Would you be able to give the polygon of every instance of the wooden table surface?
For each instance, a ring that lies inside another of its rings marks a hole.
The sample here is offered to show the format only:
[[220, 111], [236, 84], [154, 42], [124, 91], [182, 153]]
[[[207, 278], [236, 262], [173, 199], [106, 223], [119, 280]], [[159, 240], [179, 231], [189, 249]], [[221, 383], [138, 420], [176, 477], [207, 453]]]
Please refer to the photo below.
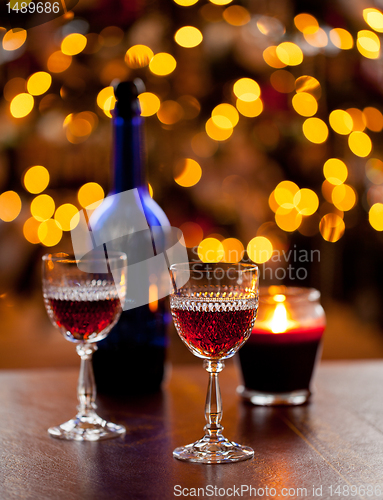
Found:
[[153, 396], [118, 401], [106, 398], [99, 398], [99, 414], [126, 426], [128, 431], [125, 437], [98, 443], [65, 442], [48, 437], [46, 429], [72, 417], [75, 412], [77, 371], [72, 369], [1, 371], [0, 377], [0, 499], [79, 500], [169, 499], [197, 495], [208, 498], [383, 498], [383, 361], [353, 362], [322, 362], [317, 374], [314, 395], [310, 404], [299, 407], [262, 408], [243, 403], [235, 393], [240, 378], [235, 364], [230, 362], [220, 376], [223, 400], [225, 436], [254, 448], [255, 459], [235, 464], [207, 465], [183, 463], [172, 458], [172, 451], [175, 447], [192, 442], [202, 436], [207, 375], [201, 366], [178, 366], [173, 368], [163, 391]]

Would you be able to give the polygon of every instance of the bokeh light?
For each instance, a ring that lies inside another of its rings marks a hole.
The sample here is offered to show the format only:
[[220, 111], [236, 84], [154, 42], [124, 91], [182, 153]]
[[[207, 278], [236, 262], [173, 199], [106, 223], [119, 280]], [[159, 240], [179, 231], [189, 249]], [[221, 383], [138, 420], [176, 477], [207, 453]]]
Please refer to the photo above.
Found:
[[367, 107], [363, 109], [363, 114], [365, 118], [367, 128], [372, 131], [376, 132], [380, 132], [383, 128], [383, 114], [377, 109], [373, 107]]
[[41, 223], [33, 217], [29, 217], [25, 222], [23, 226], [23, 234], [25, 238], [28, 242], [32, 244], [36, 244], [40, 243], [40, 239], [38, 235], [38, 229]]
[[303, 132], [306, 138], [310, 141], [316, 144], [322, 143], [326, 141], [328, 136], [328, 128], [325, 122], [317, 117], [312, 117], [305, 120], [303, 124]]
[[356, 195], [354, 189], [349, 185], [343, 184], [335, 186], [332, 192], [332, 202], [336, 208], [342, 211], [347, 211], [351, 210], [354, 206], [356, 202]]
[[375, 59], [379, 58], [380, 54], [380, 40], [378, 36], [374, 32], [367, 30], [360, 30], [357, 35], [357, 47], [359, 52], [365, 57], [371, 59]]
[[32, 110], [34, 106], [34, 98], [30, 94], [26, 93], [21, 93], [13, 98], [10, 104], [10, 111], [13, 117], [18, 118], [22, 118], [28, 115]]
[[227, 238], [222, 241], [224, 251], [223, 262], [232, 263], [236, 263], [241, 261], [244, 255], [245, 250], [243, 245], [239, 239], [233, 238]]
[[203, 41], [203, 36], [200, 30], [195, 27], [191, 26], [184, 26], [177, 31], [174, 36], [176, 43], [182, 47], [187, 48], [192, 48], [197, 46]]
[[287, 65], [292, 66], [297, 66], [303, 62], [303, 52], [299, 46], [292, 42], [283, 42], [276, 47], [276, 53], [281, 62]]
[[255, 80], [248, 78], [241, 78], [234, 83], [233, 90], [235, 96], [243, 101], [249, 102], [254, 101], [259, 98], [261, 92], [259, 84]]
[[53, 216], [55, 209], [55, 203], [52, 197], [46, 194], [42, 194], [34, 198], [32, 202], [30, 208], [32, 216], [37, 220], [41, 222], [47, 220]]
[[38, 236], [42, 244], [48, 247], [56, 246], [60, 241], [62, 237], [62, 230], [59, 226], [56, 220], [50, 219], [41, 223], [38, 228]]
[[140, 103], [141, 111], [141, 116], [148, 117], [146, 116], [151, 116], [157, 113], [160, 108], [161, 103], [159, 97], [153, 93], [149, 92], [143, 92], [138, 97]]
[[63, 72], [68, 69], [72, 62], [72, 57], [68, 55], [64, 54], [59, 50], [55, 52], [50, 55], [47, 61], [47, 67], [50, 72], [55, 73], [59, 73]]
[[272, 257], [273, 251], [273, 246], [270, 240], [263, 236], [255, 236], [248, 244], [246, 250], [249, 257], [252, 261], [258, 264], [261, 264], [268, 261]]
[[42, 166], [33, 166], [27, 170], [24, 176], [24, 185], [26, 190], [32, 194], [36, 194], [40, 193], [45, 190], [49, 183], [50, 177], [48, 170]]
[[[239, 120], [239, 115], [235, 107], [230, 104], [224, 103], [218, 105], [213, 109], [212, 113], [213, 122], [218, 126], [222, 128], [231, 128], [236, 126]], [[227, 127], [223, 127], [219, 118], [219, 117], [223, 117], [229, 120], [231, 126]]]
[[361, 131], [365, 130], [367, 122], [366, 118], [364, 114], [360, 109], [356, 108], [349, 108], [345, 111], [351, 116], [353, 123], [352, 130], [355, 131]]
[[377, 185], [383, 184], [383, 161], [377, 158], [371, 158], [366, 162], [365, 169], [367, 178], [374, 184]]
[[78, 33], [71, 33], [64, 38], [61, 44], [61, 50], [63, 54], [70, 56], [76, 55], [82, 52], [86, 46], [87, 42], [87, 38], [83, 35]]
[[302, 221], [302, 214], [295, 208], [289, 209], [291, 208], [283, 208], [281, 205], [277, 210], [275, 214], [275, 221], [278, 226], [284, 231], [288, 232], [292, 232], [298, 229]]
[[37, 72], [30, 76], [27, 82], [27, 89], [30, 94], [34, 96], [42, 95], [44, 93], [50, 88], [52, 82], [52, 78], [50, 74], [46, 72], [41, 71]]
[[54, 217], [60, 228], [64, 231], [69, 231], [74, 229], [78, 224], [80, 220], [80, 216], [79, 211], [75, 205], [68, 203], [66, 203], [57, 208], [56, 212]]
[[316, 100], [319, 100], [322, 92], [320, 82], [316, 78], [306, 75], [297, 78], [295, 82], [295, 87], [297, 93], [303, 92], [311, 94]]
[[202, 170], [198, 162], [190, 158], [186, 158], [177, 163], [175, 170], [175, 175], [174, 179], [177, 184], [183, 187], [189, 187], [193, 186], [198, 183], [201, 178], [202, 174]]
[[234, 26], [242, 26], [250, 22], [251, 18], [249, 11], [245, 8], [239, 5], [234, 5], [226, 8], [223, 13], [223, 17], [226, 22]]
[[329, 34], [331, 42], [338, 48], [344, 50], [350, 50], [354, 45], [354, 41], [352, 35], [346, 30], [342, 28], [336, 28], [331, 30]]
[[108, 86], [100, 91], [97, 96], [97, 104], [104, 112], [110, 119], [112, 116], [110, 111], [113, 109], [115, 105], [116, 99], [114, 95], [114, 89], [112, 86]]
[[296, 209], [301, 215], [308, 216], [314, 214], [318, 208], [319, 204], [319, 199], [315, 192], [307, 188], [303, 188], [298, 191], [295, 195], [293, 201]]
[[334, 185], [339, 185], [345, 182], [348, 176], [348, 170], [346, 164], [342, 160], [335, 158], [329, 158], [325, 163], [323, 169], [324, 175], [328, 182]]
[[10, 30], [3, 36], [2, 43], [3, 49], [7, 51], [13, 51], [18, 49], [25, 43], [27, 36], [27, 31], [18, 27], [16, 31]]
[[[318, 109], [318, 105], [316, 99], [310, 94], [306, 92], [301, 92], [293, 95], [292, 103], [293, 107], [297, 113], [303, 116], [308, 117], [315, 115]], [[294, 81], [294, 89], [295, 87], [295, 79]]]
[[383, 231], [383, 204], [381, 203], [376, 203], [370, 208], [369, 213], [369, 221], [371, 225], [375, 230], [379, 231]]
[[225, 253], [224, 248], [222, 244], [219, 240], [215, 238], [210, 237], [201, 241], [198, 247], [197, 253], [199, 257], [202, 262], [209, 262], [213, 263], [216, 262], [220, 262], [223, 258]]
[[16, 219], [20, 212], [22, 207], [22, 203], [19, 195], [14, 191], [5, 191], [0, 196], [0, 220], [6, 222], [10, 222]]
[[270, 82], [274, 89], [281, 93], [289, 93], [295, 91], [295, 79], [293, 75], [289, 71], [285, 70], [278, 70], [273, 72], [270, 76]]
[[221, 5], [226, 5], [232, 2], [232, 0], [208, 0], [213, 4], [218, 5], [223, 6]]
[[238, 110], [243, 116], [251, 118], [259, 116], [262, 112], [264, 107], [263, 102], [261, 98], [259, 98], [254, 101], [242, 101], [244, 100], [238, 98], [236, 101], [236, 107]]
[[133, 69], [141, 68], [147, 66], [152, 58], [154, 54], [152, 50], [148, 46], [139, 44], [133, 46], [128, 49], [125, 55], [125, 61], [128, 66]]
[[182, 119], [184, 114], [182, 106], [177, 102], [172, 100], [168, 100], [161, 103], [158, 111], [157, 116], [160, 121], [161, 122], [166, 125], [172, 125]]
[[216, 125], [214, 122], [213, 118], [209, 118], [205, 125], [205, 129], [208, 136], [212, 139], [216, 141], [224, 141], [230, 138], [233, 132], [233, 128], [222, 128]]
[[343, 135], [347, 135], [351, 133], [353, 129], [353, 120], [350, 114], [346, 111], [338, 109], [331, 112], [329, 116], [329, 123], [333, 130], [339, 134]]
[[281, 181], [276, 187], [274, 191], [274, 198], [278, 206], [282, 207], [286, 209], [291, 209], [295, 207], [294, 199], [295, 195], [299, 192], [299, 186], [293, 182], [289, 181]]
[[378, 32], [383, 33], [383, 16], [382, 12], [377, 9], [373, 8], [365, 8], [367, 9], [363, 9], [363, 17], [366, 23], [373, 29]]
[[105, 195], [103, 188], [97, 183], [93, 182], [90, 182], [85, 184], [79, 189], [78, 194], [78, 200], [80, 204], [83, 208], [89, 208], [93, 210], [102, 203]]
[[195, 4], [199, 1], [197, 0], [174, 0], [175, 3], [181, 6], [185, 6], [185, 7], [194, 5]]
[[310, 14], [306, 13], [300, 13], [294, 17], [294, 23], [297, 29], [303, 33], [310, 34], [315, 33], [319, 29], [319, 25], [318, 22], [314, 16]]
[[149, 64], [149, 68], [152, 73], [159, 76], [165, 76], [171, 74], [175, 69], [177, 64], [175, 58], [171, 54], [165, 53], [159, 53], [154, 55]]
[[269, 45], [263, 52], [263, 58], [268, 65], [273, 68], [277, 69], [286, 67], [286, 64], [281, 61], [278, 57], [276, 52], [277, 46]]
[[368, 135], [363, 132], [352, 132], [349, 136], [348, 140], [348, 144], [352, 152], [356, 155], [360, 157], [366, 157], [371, 153], [372, 149], [372, 142]]
[[312, 46], [314, 47], [321, 48], [326, 47], [328, 43], [328, 38], [327, 33], [323, 29], [319, 27], [314, 33], [304, 33], [304, 37], [307, 43]]
[[185, 222], [180, 226], [180, 230], [182, 231], [184, 239], [185, 245], [188, 248], [192, 248], [198, 245], [202, 241], [203, 237], [203, 230], [199, 224], [192, 222]]
[[345, 224], [343, 220], [339, 215], [332, 213], [328, 213], [321, 219], [319, 227], [321, 235], [322, 235], [323, 239], [329, 242], [336, 242], [341, 238], [344, 233], [345, 228]]

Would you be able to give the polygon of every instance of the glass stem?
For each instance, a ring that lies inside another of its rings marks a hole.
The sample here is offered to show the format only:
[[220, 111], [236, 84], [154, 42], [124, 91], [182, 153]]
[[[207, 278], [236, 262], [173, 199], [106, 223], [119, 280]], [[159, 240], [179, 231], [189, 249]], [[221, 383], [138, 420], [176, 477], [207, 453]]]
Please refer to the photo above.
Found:
[[92, 415], [94, 415], [96, 407], [95, 401], [96, 397], [96, 388], [92, 363], [92, 355], [98, 347], [94, 344], [78, 344], [76, 347], [77, 352], [81, 358], [81, 363], [77, 391], [79, 406], [77, 407], [78, 411], [78, 417], [82, 416], [85, 417]]
[[222, 433], [223, 427], [220, 422], [222, 418], [222, 402], [218, 377], [218, 373], [221, 372], [224, 367], [224, 362], [220, 360], [216, 361], [204, 360], [204, 367], [209, 373], [209, 381], [205, 406], [205, 414], [206, 424], [204, 428], [206, 433], [204, 437], [209, 439], [209, 441], [218, 441], [223, 438]]

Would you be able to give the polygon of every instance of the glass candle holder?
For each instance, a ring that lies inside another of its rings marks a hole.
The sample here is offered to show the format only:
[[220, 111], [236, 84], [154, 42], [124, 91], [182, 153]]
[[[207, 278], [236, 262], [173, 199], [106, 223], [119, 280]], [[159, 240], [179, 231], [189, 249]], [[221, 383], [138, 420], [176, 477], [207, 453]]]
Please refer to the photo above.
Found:
[[256, 405], [298, 405], [307, 402], [311, 394], [310, 386], [315, 366], [320, 357], [322, 336], [326, 325], [325, 314], [320, 302], [320, 292], [314, 289], [278, 286], [273, 286], [260, 289], [258, 317], [249, 340], [239, 352], [240, 363], [243, 377], [243, 385], [238, 387], [237, 392], [246, 400]]

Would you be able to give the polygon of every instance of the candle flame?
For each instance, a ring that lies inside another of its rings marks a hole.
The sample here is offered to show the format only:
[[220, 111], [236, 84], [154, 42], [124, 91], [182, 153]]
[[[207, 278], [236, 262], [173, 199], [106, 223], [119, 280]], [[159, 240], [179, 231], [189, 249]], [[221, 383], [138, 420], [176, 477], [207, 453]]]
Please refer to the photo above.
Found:
[[286, 331], [288, 327], [287, 311], [285, 305], [281, 302], [276, 305], [270, 324], [271, 330], [274, 333], [282, 333]]

